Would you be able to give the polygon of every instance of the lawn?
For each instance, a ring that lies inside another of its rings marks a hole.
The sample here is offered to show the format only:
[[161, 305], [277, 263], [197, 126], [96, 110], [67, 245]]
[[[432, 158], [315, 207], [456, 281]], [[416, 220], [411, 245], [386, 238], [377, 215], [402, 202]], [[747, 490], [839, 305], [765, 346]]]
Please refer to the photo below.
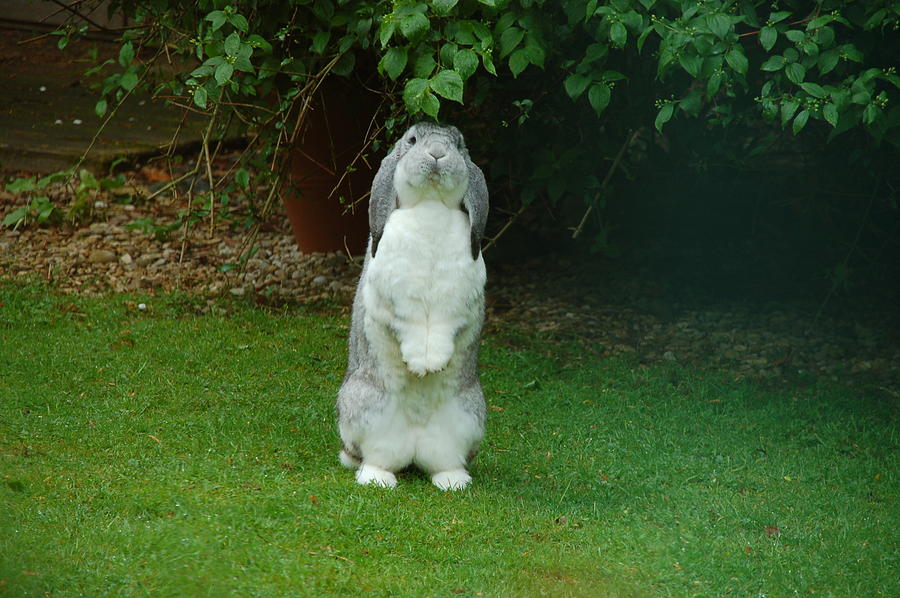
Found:
[[0, 596], [298, 597], [359, 596], [641, 597], [646, 596], [899, 596], [897, 401], [888, 389], [862, 390], [826, 380], [756, 383], [676, 365], [653, 366], [596, 358], [586, 348], [511, 334], [484, 342], [482, 376], [490, 407], [487, 439], [472, 470], [474, 485], [461, 493], [441, 493], [419, 472], [403, 473], [395, 490], [359, 486], [339, 464], [333, 405], [344, 367], [347, 321], [335, 309], [267, 308], [225, 302], [226, 313], [201, 314], [194, 299], [176, 296], [87, 299], [58, 296], [41, 285], [0, 284]]

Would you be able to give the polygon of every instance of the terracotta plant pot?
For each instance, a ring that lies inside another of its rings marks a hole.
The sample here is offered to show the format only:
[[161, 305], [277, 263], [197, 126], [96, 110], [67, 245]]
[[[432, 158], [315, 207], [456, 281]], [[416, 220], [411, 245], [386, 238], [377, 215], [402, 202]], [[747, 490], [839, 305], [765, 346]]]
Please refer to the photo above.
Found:
[[286, 211], [301, 253], [347, 251], [356, 256], [365, 251], [368, 235], [367, 201], [365, 197], [370, 188], [375, 172], [361, 160], [356, 160], [353, 172], [344, 177], [339, 187], [335, 189], [345, 172], [363, 148], [370, 123], [378, 108], [378, 97], [354, 87], [348, 81], [334, 80], [323, 84], [306, 118], [305, 128], [297, 144], [291, 149], [289, 181], [282, 191]]

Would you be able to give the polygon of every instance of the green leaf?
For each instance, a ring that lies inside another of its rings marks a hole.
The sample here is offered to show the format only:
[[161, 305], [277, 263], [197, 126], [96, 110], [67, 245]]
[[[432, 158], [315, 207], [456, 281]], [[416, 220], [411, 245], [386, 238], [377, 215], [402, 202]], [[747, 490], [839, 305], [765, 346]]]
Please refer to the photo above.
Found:
[[6, 185], [6, 190], [11, 193], [19, 193], [32, 191], [36, 189], [36, 182], [34, 177], [29, 178], [18, 178]]
[[441, 64], [450, 65], [453, 63], [453, 58], [460, 48], [457, 44], [450, 42], [443, 44], [439, 52], [439, 59]]
[[132, 43], [129, 41], [122, 45], [119, 52], [118, 59], [119, 64], [124, 68], [128, 68], [131, 64], [135, 58], [135, 54]]
[[412, 68], [414, 77], [429, 79], [437, 64], [432, 54], [426, 52], [427, 53], [419, 54], [415, 59]]
[[460, 75], [464, 80], [471, 76], [478, 68], [478, 58], [476, 53], [468, 48], [457, 52], [453, 58], [453, 67]]
[[726, 61], [731, 68], [742, 75], [746, 75], [748, 68], [748, 61], [742, 49], [739, 45], [735, 45], [725, 56]]
[[545, 52], [542, 46], [537, 42], [535, 40], [534, 36], [528, 36], [524, 47], [523, 52], [529, 62], [543, 69], [544, 68]]
[[781, 122], [784, 126], [794, 115], [799, 107], [799, 102], [790, 99], [788, 100], [784, 100], [781, 105]]
[[106, 113], [108, 108], [108, 104], [106, 99], [102, 97], [95, 105], [95, 112], [98, 117], [103, 117]]
[[521, 42], [525, 35], [525, 31], [517, 27], [509, 27], [500, 35], [500, 52], [499, 56], [501, 59], [512, 53]]
[[826, 97], [827, 93], [823, 87], [815, 83], [809, 82], [800, 83], [800, 87], [810, 95], [817, 98], [822, 98]]
[[408, 52], [406, 47], [390, 47], [382, 58], [379, 64], [379, 68], [385, 72], [392, 80], [396, 80], [406, 67], [408, 60]]
[[190, 74], [193, 77], [205, 77], [213, 74], [215, 69], [213, 65], [205, 64], [193, 70]]
[[428, 89], [429, 80], [421, 78], [412, 78], [407, 81], [404, 87], [403, 96], [404, 102], [411, 112], [416, 112], [421, 111], [422, 99]]
[[588, 92], [588, 99], [591, 106], [599, 117], [611, 101], [611, 88], [605, 83], [595, 83], [590, 88]]
[[822, 111], [824, 119], [834, 127], [836, 127], [839, 119], [838, 111], [836, 105], [832, 103], [828, 103], [823, 107]]
[[838, 51], [834, 49], [831, 49], [821, 53], [818, 57], [817, 61], [819, 68], [820, 74], [824, 75], [832, 71], [837, 65], [839, 61], [839, 55]]
[[207, 90], [203, 87], [199, 87], [195, 89], [193, 96], [193, 100], [195, 104], [202, 109], [206, 109], [207, 105]]
[[313, 38], [312, 45], [312, 49], [315, 53], [320, 55], [324, 53], [331, 36], [331, 30], [324, 30], [316, 33]]
[[694, 78], [698, 78], [703, 61], [702, 57], [696, 55], [682, 55], [679, 59], [679, 63], [684, 70]]
[[522, 72], [530, 63], [526, 49], [518, 49], [511, 54], [508, 62], [510, 70], [515, 78]]
[[717, 72], [711, 75], [707, 83], [707, 98], [710, 99], [714, 97], [718, 92], [720, 88], [722, 80], [722, 75]]
[[876, 121], [881, 114], [880, 108], [874, 103], [869, 103], [863, 112], [862, 118], [864, 125], [870, 125]]
[[350, 51], [342, 54], [333, 68], [332, 71], [335, 75], [342, 76], [347, 76], [352, 72], [356, 62], [356, 55]]
[[662, 106], [657, 115], [655, 121], [655, 127], [661, 134], [664, 123], [665, 125], [672, 117], [674, 113], [675, 104], [670, 102]]
[[497, 76], [496, 66], [494, 65], [492, 55], [490, 51], [484, 51], [480, 53], [485, 70], [490, 74], [494, 76]]
[[429, 87], [437, 94], [447, 99], [462, 103], [463, 101], [463, 81], [459, 73], [450, 69], [443, 69], [434, 77], [430, 81]]
[[221, 28], [227, 20], [227, 18], [224, 12], [220, 10], [216, 10], [211, 12], [204, 17], [204, 20], [207, 20], [211, 22], [212, 31], [214, 32]]
[[798, 85], [803, 82], [806, 72], [805, 67], [799, 63], [795, 62], [788, 65], [785, 70], [787, 76], [790, 81]]
[[235, 70], [252, 73], [256, 71], [248, 58], [240, 54], [236, 59], [233, 65]]
[[401, 33], [408, 39], [413, 41], [423, 35], [430, 27], [430, 20], [423, 14], [419, 13], [415, 13], [402, 18], [399, 23]]
[[220, 86], [224, 85], [231, 79], [234, 69], [233, 65], [226, 62], [217, 67], [214, 76], [216, 81]]
[[627, 40], [627, 30], [624, 24], [620, 22], [615, 22], [610, 26], [609, 37], [610, 41], [617, 47], [623, 47]]
[[440, 100], [428, 89], [423, 96], [420, 104], [421, 110], [433, 118], [437, 118], [440, 107]]
[[384, 19], [379, 26], [379, 39], [382, 48], [386, 47], [397, 27], [397, 22], [393, 20]]
[[240, 168], [235, 172], [234, 177], [235, 183], [239, 188], [243, 189], [247, 189], [249, 186], [250, 176], [248, 171], [244, 168]]
[[259, 50], [259, 54], [267, 55], [272, 53], [272, 45], [266, 40], [258, 34], [252, 34], [246, 38], [245, 42], [253, 48]]
[[28, 206], [23, 206], [14, 210], [5, 216], [1, 224], [5, 227], [11, 227], [15, 229], [25, 221], [28, 213]]
[[766, 26], [761, 29], [759, 35], [759, 41], [764, 50], [770, 51], [777, 41], [777, 30], [773, 27]]
[[133, 71], [128, 71], [123, 73], [119, 82], [120, 86], [127, 91], [133, 90], [136, 86], [138, 82], [138, 78], [137, 74]]
[[565, 89], [568, 95], [574, 100], [578, 99], [583, 93], [591, 82], [591, 78], [577, 73], [573, 73], [566, 78], [564, 84]]
[[98, 189], [99, 185], [98, 181], [90, 171], [86, 169], [81, 169], [79, 172], [79, 179], [82, 185], [87, 188], [92, 189]]
[[718, 14], [714, 14], [707, 17], [707, 24], [709, 28], [715, 35], [721, 39], [724, 39], [727, 34], [731, 31], [732, 26], [731, 19], [726, 15], [720, 13]]
[[240, 48], [241, 43], [240, 36], [235, 32], [233, 32], [225, 39], [224, 44], [224, 50], [226, 55], [231, 56], [236, 56]]
[[796, 117], [793, 122], [792, 126], [792, 130], [795, 135], [799, 133], [803, 129], [807, 123], [809, 118], [809, 111], [803, 109]]
[[826, 13], [814, 19], [807, 24], [807, 29], [810, 30], [817, 29], [833, 21], [834, 17], [831, 13]]
[[797, 30], [789, 30], [784, 33], [787, 39], [794, 43], [799, 43], [806, 39], [806, 35], [803, 31]]
[[767, 60], [760, 66], [761, 70], [770, 72], [777, 71], [783, 68], [786, 62], [784, 57], [780, 55], [776, 55], [771, 57]]
[[247, 19], [243, 15], [239, 14], [234, 14], [228, 19], [229, 23], [237, 29], [245, 33], [248, 31], [249, 25]]
[[779, 11], [770, 14], [769, 21], [774, 24], [779, 22], [789, 17], [792, 13], [788, 11]]
[[446, 15], [457, 5], [459, 0], [432, 0], [431, 3], [433, 8], [437, 14], [442, 15]]

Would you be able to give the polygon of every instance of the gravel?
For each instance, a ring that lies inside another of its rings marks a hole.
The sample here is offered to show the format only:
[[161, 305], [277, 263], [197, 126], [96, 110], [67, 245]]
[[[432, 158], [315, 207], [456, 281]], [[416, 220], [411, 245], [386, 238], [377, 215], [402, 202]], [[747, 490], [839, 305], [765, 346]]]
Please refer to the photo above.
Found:
[[[576, 261], [551, 255], [524, 263], [493, 263], [488, 255], [489, 278], [486, 333], [505, 340], [511, 330], [545, 340], [551, 353], [559, 342], [577, 341], [595, 356], [626, 356], [641, 364], [656, 363], [679, 364], [723, 370], [739, 378], [786, 379], [809, 375], [849, 381], [870, 380], [897, 395], [900, 359], [897, 309], [890, 305], [860, 306], [851, 312], [816, 314], [821, 301], [688, 301], [673, 286], [650, 281], [653, 277], [625, 268], [605, 271], [590, 259]], [[19, 279], [36, 276], [51, 282], [60, 292], [99, 295], [122, 292], [153, 295], [177, 290], [210, 298], [230, 296], [270, 303], [337, 303], [348, 314], [362, 261], [339, 252], [324, 254], [300, 254], [290, 234], [285, 216], [276, 215], [256, 237], [256, 252], [239, 267], [247, 234], [221, 222], [211, 233], [205, 221], [185, 235], [180, 228], [162, 240], [128, 225], [149, 217], [161, 224], [172, 221], [180, 206], [165, 198], [141, 204], [108, 203], [100, 220], [78, 227], [0, 229], [0, 278]], [[8, 193], [0, 193], [0, 216], [17, 206], [17, 200]]]

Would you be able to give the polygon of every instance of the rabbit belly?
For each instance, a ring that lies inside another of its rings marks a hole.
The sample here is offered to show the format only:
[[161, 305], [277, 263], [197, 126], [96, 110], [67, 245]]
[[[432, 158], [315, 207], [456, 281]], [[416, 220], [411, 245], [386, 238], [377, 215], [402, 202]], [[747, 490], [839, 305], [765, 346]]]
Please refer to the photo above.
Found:
[[[459, 401], [446, 400], [452, 390], [445, 382], [427, 378], [414, 381], [404, 388], [392, 393], [384, 409], [370, 415], [364, 429], [356, 430], [353, 443], [359, 447], [364, 462], [389, 471], [398, 471], [413, 463], [429, 473], [464, 468], [469, 457], [477, 447], [483, 435], [483, 426], [477, 414], [469, 412]], [[433, 377], [445, 377], [440, 373]]]
[[400, 356], [411, 372], [419, 376], [443, 370], [449, 365], [461, 344], [458, 337], [467, 328], [480, 327], [485, 276], [484, 262], [480, 255], [477, 260], [471, 259], [468, 217], [459, 210], [447, 208], [439, 202], [427, 201], [412, 208], [395, 210], [386, 224], [377, 255], [370, 263], [364, 297], [367, 319], [371, 325], [367, 329], [380, 325], [388, 328], [399, 342]]

